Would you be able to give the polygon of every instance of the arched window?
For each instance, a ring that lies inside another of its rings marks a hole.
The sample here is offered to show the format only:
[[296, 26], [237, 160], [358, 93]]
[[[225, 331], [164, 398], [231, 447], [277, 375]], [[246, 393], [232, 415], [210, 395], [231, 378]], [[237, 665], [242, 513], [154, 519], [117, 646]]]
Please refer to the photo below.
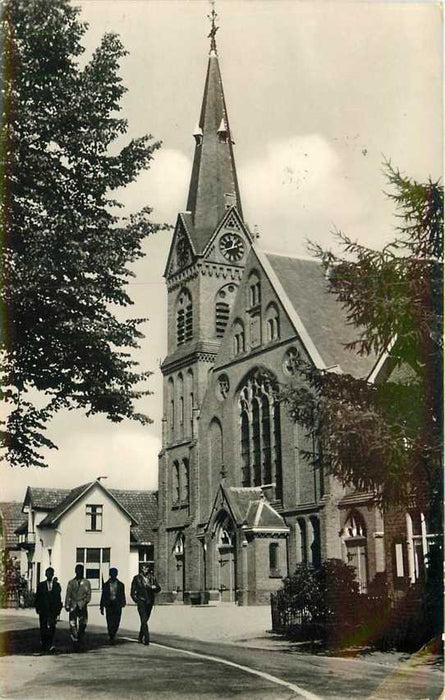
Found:
[[173, 439], [175, 428], [175, 405], [174, 386], [174, 382], [173, 378], [169, 378], [168, 383], [168, 394], [169, 416], [169, 421], [170, 435]]
[[182, 289], [178, 297], [176, 311], [176, 320], [177, 344], [180, 345], [192, 339], [193, 335], [193, 308], [191, 295], [188, 290]]
[[178, 424], [180, 433], [180, 437], [183, 438], [184, 434], [184, 384], [182, 374], [179, 374], [177, 383], [178, 403]]
[[210, 460], [213, 476], [219, 476], [223, 469], [223, 436], [222, 427], [218, 419], [211, 420], [209, 433], [210, 447]]
[[190, 477], [189, 460], [185, 458], [182, 461], [182, 469], [181, 492], [181, 503], [185, 504], [189, 504], [190, 490]]
[[297, 526], [297, 557], [298, 563], [307, 563], [308, 560], [307, 555], [307, 531], [306, 522], [304, 518], [298, 518], [296, 528]]
[[234, 355], [238, 355], [245, 352], [245, 333], [244, 326], [243, 322], [238, 318], [233, 325], [233, 349]]
[[249, 417], [247, 409], [241, 410], [241, 451], [242, 473], [242, 483], [244, 487], [250, 483], [250, 430]]
[[180, 469], [179, 464], [176, 459], [173, 463], [173, 488], [172, 499], [173, 505], [178, 505], [180, 502]]
[[319, 567], [321, 563], [321, 550], [320, 527], [319, 518], [316, 516], [312, 516], [309, 518], [312, 530], [311, 555], [311, 562], [315, 567]]
[[229, 318], [231, 309], [237, 290], [237, 286], [231, 283], [223, 286], [217, 293], [215, 303], [215, 329], [216, 337], [223, 337]]
[[186, 416], [186, 434], [193, 438], [194, 432], [193, 418], [194, 400], [194, 381], [193, 372], [190, 368], [187, 373], [187, 386], [188, 402]]
[[357, 580], [359, 584], [361, 592], [366, 592], [367, 586], [367, 550], [366, 527], [365, 522], [361, 514], [358, 511], [354, 510], [349, 512], [343, 528], [341, 532], [344, 548], [344, 554], [347, 562], [355, 571]]
[[250, 374], [248, 378], [241, 387], [239, 394], [240, 426], [241, 477], [243, 486], [256, 486], [270, 484], [275, 484], [276, 499], [281, 499], [281, 482], [282, 484], [280, 409], [275, 391], [273, 378], [260, 377], [259, 373], [255, 372]]
[[253, 307], [258, 306], [261, 302], [261, 288], [260, 281], [259, 277], [256, 272], [252, 272], [249, 277], [248, 284], [248, 289], [249, 297], [248, 301], [249, 307]]
[[278, 542], [274, 542], [269, 544], [269, 576], [280, 576], [279, 546]]
[[267, 341], [271, 341], [279, 339], [280, 335], [279, 312], [277, 306], [273, 303], [268, 306], [266, 313], [266, 333]]

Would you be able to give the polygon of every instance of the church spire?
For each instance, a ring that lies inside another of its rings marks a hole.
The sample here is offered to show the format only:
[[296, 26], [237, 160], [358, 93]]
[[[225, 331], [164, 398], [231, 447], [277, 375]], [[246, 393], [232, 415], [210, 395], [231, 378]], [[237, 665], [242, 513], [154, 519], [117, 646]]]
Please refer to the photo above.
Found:
[[212, 2], [212, 11], [208, 16], [211, 22], [210, 39], [210, 49], [207, 72], [200, 118], [194, 133], [196, 143], [193, 166], [186, 209], [192, 213], [195, 236], [199, 251], [203, 249], [229, 206], [235, 206], [242, 217], [241, 202], [236, 173], [232, 138], [224, 96], [215, 37], [219, 28], [216, 23], [217, 15]]

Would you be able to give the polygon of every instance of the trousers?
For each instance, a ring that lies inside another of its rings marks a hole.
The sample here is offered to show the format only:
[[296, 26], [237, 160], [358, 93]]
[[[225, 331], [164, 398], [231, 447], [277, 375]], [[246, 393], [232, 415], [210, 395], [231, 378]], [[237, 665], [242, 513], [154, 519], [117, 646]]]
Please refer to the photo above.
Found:
[[138, 602], [137, 606], [140, 620], [139, 642], [143, 642], [145, 644], [149, 644], [150, 640], [149, 636], [148, 621], [150, 617], [153, 606], [153, 604], [144, 602]]
[[111, 640], [114, 638], [119, 628], [122, 612], [122, 607], [115, 601], [110, 601], [105, 610], [106, 614], [107, 627], [109, 636]]
[[51, 648], [55, 634], [57, 617], [55, 615], [47, 614], [40, 614], [39, 617], [40, 629], [40, 633], [42, 649], [47, 651]]
[[80, 608], [77, 605], [74, 609], [70, 610], [69, 615], [69, 621], [70, 631], [73, 641], [81, 642], [84, 636], [87, 624], [88, 616], [87, 606]]

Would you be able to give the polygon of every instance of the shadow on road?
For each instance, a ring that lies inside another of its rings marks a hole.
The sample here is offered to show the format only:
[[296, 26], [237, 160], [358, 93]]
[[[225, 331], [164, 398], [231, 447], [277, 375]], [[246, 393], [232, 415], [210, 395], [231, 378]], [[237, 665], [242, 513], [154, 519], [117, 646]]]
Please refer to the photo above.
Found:
[[[5, 631], [0, 633], [0, 657], [16, 655], [28, 656], [41, 653], [40, 638], [39, 628], [34, 627], [22, 629]], [[76, 654], [95, 650], [104, 647], [110, 647], [107, 633], [87, 632], [84, 642], [80, 647], [74, 645], [66, 629], [58, 629], [54, 640], [55, 650], [54, 654]], [[117, 640], [114, 646], [117, 647], [128, 643], [123, 640]]]

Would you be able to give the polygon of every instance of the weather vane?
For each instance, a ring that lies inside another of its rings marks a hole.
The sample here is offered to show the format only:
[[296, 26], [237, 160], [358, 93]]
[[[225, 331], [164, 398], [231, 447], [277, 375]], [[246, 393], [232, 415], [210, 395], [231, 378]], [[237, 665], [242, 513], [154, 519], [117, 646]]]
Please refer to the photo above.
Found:
[[211, 52], [217, 53], [215, 36], [219, 28], [216, 24], [216, 21], [218, 16], [215, 10], [215, 0], [209, 0], [212, 8], [211, 13], [207, 16], [211, 23], [211, 28], [210, 32], [208, 36], [211, 40], [211, 44], [210, 48]]

